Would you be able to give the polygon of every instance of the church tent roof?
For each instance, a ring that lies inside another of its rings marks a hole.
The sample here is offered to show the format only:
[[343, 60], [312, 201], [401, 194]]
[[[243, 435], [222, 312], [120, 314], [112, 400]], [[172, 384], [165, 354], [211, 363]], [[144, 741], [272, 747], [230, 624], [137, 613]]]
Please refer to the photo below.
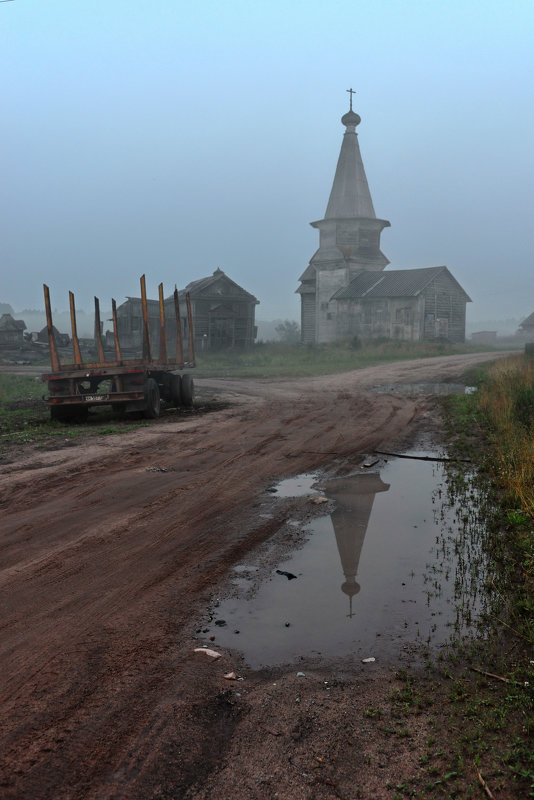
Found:
[[352, 110], [352, 93], [351, 91], [350, 111], [342, 117], [342, 123], [346, 128], [337, 165], [333, 184], [325, 214], [325, 219], [352, 218], [368, 218], [375, 219], [376, 216], [360, 151], [356, 129], [362, 118]]

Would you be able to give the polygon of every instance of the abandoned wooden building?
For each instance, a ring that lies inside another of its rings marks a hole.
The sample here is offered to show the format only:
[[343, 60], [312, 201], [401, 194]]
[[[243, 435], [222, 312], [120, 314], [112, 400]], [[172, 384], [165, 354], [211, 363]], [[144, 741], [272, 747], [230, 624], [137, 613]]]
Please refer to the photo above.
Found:
[[381, 337], [414, 341], [438, 339], [461, 343], [465, 338], [465, 310], [468, 297], [445, 266], [406, 270], [394, 270], [379, 272], [362, 271], [352, 279], [349, 285], [335, 293], [331, 299], [337, 303], [336, 321], [338, 338], [348, 338], [356, 336], [363, 338]]
[[[55, 340], [57, 346], [62, 347], [66, 347], [70, 344], [71, 340], [69, 335], [65, 333], [61, 333], [53, 324], [52, 328]], [[46, 344], [49, 344], [48, 327], [44, 326], [35, 336], [35, 341]]]
[[350, 90], [350, 110], [340, 120], [346, 128], [324, 219], [311, 223], [319, 232], [319, 247], [302, 276], [297, 291], [301, 296], [301, 338], [305, 344], [332, 342], [356, 336], [367, 338], [387, 337], [414, 341], [441, 340], [460, 342], [465, 341], [465, 310], [470, 298], [445, 266], [416, 269], [384, 270], [390, 262], [380, 248], [380, 235], [391, 223], [376, 216], [361, 156], [356, 129], [362, 118], [352, 110], [352, 90]]
[[[220, 269], [216, 269], [212, 275], [189, 283], [179, 295], [183, 340], [188, 342], [187, 317], [185, 296], [189, 293], [191, 304], [195, 344], [196, 351], [230, 348], [243, 348], [253, 345], [257, 332], [255, 321], [255, 307], [259, 301], [231, 279]], [[128, 297], [126, 301], [117, 308], [117, 321], [119, 338], [122, 346], [136, 349], [142, 347], [142, 314], [140, 298]], [[152, 346], [159, 347], [160, 324], [159, 302], [155, 300], [147, 300]], [[176, 340], [174, 299], [172, 295], [165, 299], [166, 328], [167, 340], [171, 342]]]
[[22, 320], [15, 320], [10, 313], [3, 313], [0, 318], [0, 347], [5, 347], [22, 346], [24, 339], [24, 331], [26, 328], [26, 323]]
[[519, 326], [518, 331], [519, 334], [525, 336], [534, 337], [534, 311], [522, 321]]

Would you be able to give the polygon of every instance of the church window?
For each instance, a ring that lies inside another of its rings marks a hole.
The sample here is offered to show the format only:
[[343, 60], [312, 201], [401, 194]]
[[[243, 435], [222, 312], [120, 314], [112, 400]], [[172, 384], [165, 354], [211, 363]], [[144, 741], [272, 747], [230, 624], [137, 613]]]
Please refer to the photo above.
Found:
[[329, 306], [328, 302], [322, 302], [321, 305], [321, 310], [323, 311], [327, 311]]

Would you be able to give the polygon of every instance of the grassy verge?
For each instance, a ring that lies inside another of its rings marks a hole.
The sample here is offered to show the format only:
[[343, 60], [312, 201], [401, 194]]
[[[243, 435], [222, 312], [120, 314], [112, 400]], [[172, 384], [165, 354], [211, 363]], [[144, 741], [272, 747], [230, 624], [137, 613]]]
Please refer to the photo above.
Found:
[[402, 360], [487, 351], [491, 352], [494, 348], [479, 348], [464, 344], [454, 345], [443, 343], [416, 343], [401, 341], [386, 341], [364, 342], [357, 339], [352, 341], [326, 345], [306, 346], [269, 343], [256, 345], [251, 349], [240, 351], [226, 351], [206, 353], [197, 353], [197, 376], [274, 377], [304, 377], [348, 371], [374, 365]]
[[[55, 449], [65, 447], [96, 435], [124, 434], [149, 424], [154, 425], [169, 419], [168, 414], [163, 415], [161, 420], [154, 420], [149, 423], [138, 417], [113, 412], [109, 407], [91, 411], [87, 421], [79, 424], [51, 421], [49, 409], [41, 399], [47, 388], [38, 378], [0, 374], [0, 462], [8, 463], [19, 448], [24, 445], [33, 444], [42, 449]], [[217, 408], [216, 403], [200, 402], [192, 409], [172, 409], [174, 414], [185, 416], [195, 413], [201, 413]]]
[[462, 501], [466, 516], [478, 515], [487, 565], [478, 590], [485, 595], [485, 612], [480, 622], [481, 636], [475, 641], [457, 638], [435, 664], [428, 663], [425, 678], [403, 671], [397, 675], [404, 687], [393, 693], [387, 715], [399, 724], [424, 713], [432, 730], [420, 759], [420, 771], [410, 779], [389, 788], [394, 800], [405, 797], [430, 798], [494, 798], [498, 800], [534, 797], [534, 573], [533, 441], [534, 433], [534, 365], [520, 356], [480, 369], [477, 376], [470, 376], [469, 383], [478, 382], [479, 392], [469, 396], [448, 397], [444, 400], [450, 438], [449, 454], [462, 459], [471, 458], [476, 474], [459, 464], [450, 467], [449, 491]]
[[478, 464], [479, 470], [488, 476], [496, 503], [494, 522], [498, 530], [498, 557], [513, 585], [513, 602], [510, 608], [516, 629], [534, 649], [534, 362], [521, 355], [495, 362], [479, 376], [479, 393], [468, 397], [449, 399], [449, 411], [455, 424], [458, 440], [469, 447], [466, 431], [478, 427], [484, 435], [486, 446], [482, 453], [476, 448], [472, 448], [472, 457]]

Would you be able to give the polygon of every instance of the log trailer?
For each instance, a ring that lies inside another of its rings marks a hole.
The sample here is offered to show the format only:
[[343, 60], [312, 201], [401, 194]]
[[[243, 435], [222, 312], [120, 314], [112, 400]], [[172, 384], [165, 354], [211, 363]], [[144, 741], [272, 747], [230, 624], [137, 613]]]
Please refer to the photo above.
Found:
[[187, 358], [184, 358], [184, 346], [180, 313], [178, 290], [174, 289], [174, 314], [176, 325], [176, 346], [174, 359], [168, 356], [163, 284], [159, 285], [159, 314], [160, 328], [158, 357], [153, 359], [147, 301], [145, 275], [140, 278], [143, 346], [141, 358], [123, 358], [118, 332], [116, 301], [112, 299], [114, 358], [106, 360], [101, 332], [99, 299], [95, 296], [95, 335], [97, 362], [87, 363], [83, 362], [77, 330], [74, 293], [69, 292], [73, 355], [71, 363], [63, 363], [59, 355], [52, 318], [49, 287], [43, 285], [51, 364], [51, 372], [41, 376], [42, 381], [48, 383], [48, 394], [43, 398], [50, 409], [51, 419], [61, 421], [82, 421], [87, 418], [89, 408], [110, 405], [114, 410], [139, 411], [147, 418], [158, 418], [162, 400], [174, 406], [192, 406], [194, 397], [194, 384], [191, 374], [182, 371], [195, 367], [194, 340], [190, 296], [186, 293], [187, 323], [184, 327], [187, 332]]

